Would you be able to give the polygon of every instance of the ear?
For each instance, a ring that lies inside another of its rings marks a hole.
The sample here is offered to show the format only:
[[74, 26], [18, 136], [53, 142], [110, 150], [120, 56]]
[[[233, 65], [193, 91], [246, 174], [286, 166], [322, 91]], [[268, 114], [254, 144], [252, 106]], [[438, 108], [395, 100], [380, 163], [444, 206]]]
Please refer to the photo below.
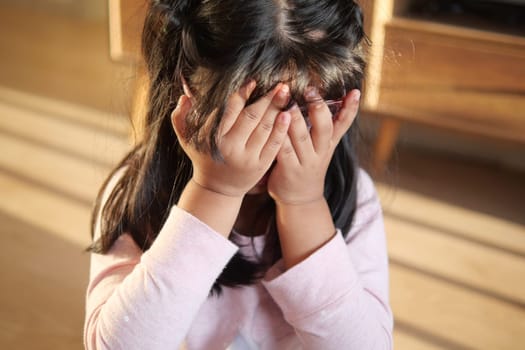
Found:
[[185, 95], [182, 95], [179, 99], [176, 107], [173, 111], [171, 115], [171, 120], [172, 126], [180, 142], [182, 143], [184, 139], [185, 129], [185, 123], [186, 117], [191, 107], [191, 103], [189, 98]]
[[190, 98], [193, 98], [193, 96], [189, 87], [185, 79], [181, 74], [180, 76], [182, 83], [183, 90], [185, 95]]

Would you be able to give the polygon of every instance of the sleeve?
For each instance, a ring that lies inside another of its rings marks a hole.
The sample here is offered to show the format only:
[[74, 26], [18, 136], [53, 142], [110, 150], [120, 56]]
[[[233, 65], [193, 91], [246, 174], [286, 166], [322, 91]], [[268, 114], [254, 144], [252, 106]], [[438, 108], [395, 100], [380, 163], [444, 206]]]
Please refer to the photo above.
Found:
[[[238, 248], [232, 243], [195, 218], [178, 207], [174, 206], [151, 248], [147, 252], [143, 253], [128, 234], [121, 235], [106, 255], [92, 254], [90, 276], [86, 299], [86, 313], [84, 329], [84, 345], [87, 350], [102, 349], [176, 349], [181, 345], [197, 312], [206, 299], [214, 282]], [[95, 238], [100, 234], [96, 231]]]
[[389, 284], [387, 248], [381, 206], [372, 181], [364, 170], [360, 170], [358, 185], [358, 197], [356, 214], [352, 228], [345, 241], [339, 231], [332, 239], [306, 259], [289, 270], [285, 271], [281, 260], [268, 271], [262, 283], [280, 308], [287, 322], [292, 326], [304, 349], [392, 349], [393, 316], [389, 303]]

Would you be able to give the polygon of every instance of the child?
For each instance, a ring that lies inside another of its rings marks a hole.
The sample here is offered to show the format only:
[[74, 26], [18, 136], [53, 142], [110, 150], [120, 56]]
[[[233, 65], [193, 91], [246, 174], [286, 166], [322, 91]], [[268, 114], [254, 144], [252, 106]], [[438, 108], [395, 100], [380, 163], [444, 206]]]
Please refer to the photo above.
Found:
[[152, 0], [143, 31], [143, 52], [151, 83], [143, 138], [113, 172], [101, 190], [94, 213], [90, 283], [88, 287], [84, 339], [86, 349], [186, 349], [270, 349], [391, 349], [393, 317], [388, 303], [388, 266], [381, 207], [370, 177], [357, 166], [351, 126], [358, 110], [360, 86], [364, 67], [361, 49], [363, 35], [361, 11], [355, 2], [347, 0], [206, 0]]

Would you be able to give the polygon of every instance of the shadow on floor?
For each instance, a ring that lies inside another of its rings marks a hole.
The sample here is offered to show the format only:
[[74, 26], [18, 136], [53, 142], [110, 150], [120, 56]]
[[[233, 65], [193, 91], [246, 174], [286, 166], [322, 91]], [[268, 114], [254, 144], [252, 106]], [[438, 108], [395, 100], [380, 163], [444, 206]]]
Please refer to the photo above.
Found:
[[0, 257], [0, 273], [4, 287], [0, 289], [0, 323], [0, 349], [35, 349], [38, 343], [38, 349], [82, 349], [82, 332], [84, 313], [84, 299], [89, 270], [89, 255], [83, 252], [84, 248], [59, 239], [54, 235], [0, 212], [0, 222], [2, 227], [3, 251]]

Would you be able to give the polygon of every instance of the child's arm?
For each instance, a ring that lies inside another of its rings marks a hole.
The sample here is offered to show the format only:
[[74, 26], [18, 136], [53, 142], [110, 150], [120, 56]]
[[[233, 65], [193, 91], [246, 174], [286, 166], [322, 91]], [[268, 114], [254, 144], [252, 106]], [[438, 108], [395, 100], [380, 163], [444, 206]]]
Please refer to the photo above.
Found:
[[[120, 237], [106, 255], [92, 254], [92, 261], [90, 283], [88, 287], [84, 339], [86, 349], [176, 349], [181, 344], [197, 312], [209, 293], [213, 284], [238, 248], [226, 239], [237, 216], [245, 192], [255, 185], [271, 165], [285, 137], [289, 124], [289, 114], [281, 112], [280, 108], [288, 100], [287, 89], [280, 85], [252, 105], [245, 107], [246, 102], [255, 86], [255, 82], [250, 82], [242, 89], [231, 96], [222, 119], [221, 134], [218, 141], [224, 161], [219, 163], [208, 154], [198, 151], [183, 138], [185, 117], [190, 108], [189, 98], [183, 96], [171, 117], [181, 145], [192, 161], [193, 176], [149, 250], [143, 254], [129, 235], [125, 234]], [[94, 238], [99, 239], [99, 231]]]
[[360, 92], [356, 90], [351, 91], [344, 99], [344, 106], [334, 120], [330, 111], [319, 95], [318, 90], [312, 89], [305, 97], [312, 101], [309, 105], [309, 117], [312, 123], [312, 127], [309, 131], [299, 107], [295, 106], [290, 110], [292, 120], [288, 131], [289, 135], [277, 157], [277, 162], [269, 178], [268, 187], [269, 192], [276, 202], [276, 211], [277, 223], [283, 258], [286, 267], [290, 268], [299, 263], [312, 253], [330, 240], [335, 234], [335, 228], [328, 205], [324, 197], [324, 188], [326, 172], [336, 147], [351, 125], [356, 116], [359, 104]]
[[222, 160], [218, 161], [209, 154], [198, 149], [186, 139], [185, 126], [185, 118], [191, 107], [191, 100], [186, 96], [181, 96], [177, 107], [172, 115], [172, 123], [180, 144], [192, 162], [193, 172], [192, 179], [183, 193], [178, 204], [182, 208], [225, 236], [229, 235], [237, 216], [244, 196], [263, 176], [270, 167], [285, 140], [290, 121], [290, 113], [280, 111], [289, 99], [289, 87], [280, 83], [271, 91], [251, 105], [245, 106], [256, 85], [255, 81], [251, 81], [231, 96], [227, 102], [217, 138], [217, 142]]
[[[269, 271], [266, 278], [265, 286], [283, 312], [285, 318], [294, 328], [299, 340], [305, 349], [391, 349], [392, 316], [388, 303], [388, 265], [381, 209], [372, 181], [362, 170], [359, 175], [358, 196], [358, 209], [350, 238], [346, 245], [340, 232], [336, 233], [328, 206], [323, 196], [324, 176], [336, 145], [350, 126], [357, 113], [359, 95], [354, 90], [345, 99], [344, 106], [332, 125], [329, 111], [325, 104], [321, 102], [310, 105], [309, 114], [312, 124], [311, 135], [298, 110], [291, 110], [292, 118], [288, 142], [283, 146], [269, 180], [269, 191], [276, 202], [277, 224], [283, 257], [282, 263]], [[314, 100], [320, 99], [314, 90]]]
[[236, 246], [178, 207], [174, 207], [157, 238], [149, 250], [143, 254], [130, 236], [125, 234], [120, 237], [106, 255], [92, 254], [91, 261], [91, 273], [87, 296], [84, 340], [86, 349], [177, 349], [183, 341], [198, 310], [208, 296], [214, 282], [236, 251]]
[[[392, 349], [392, 339], [393, 318], [389, 303], [388, 261], [382, 212], [380, 204], [371, 179], [364, 171], [360, 170], [358, 185], [358, 205], [351, 231], [345, 241], [339, 232], [325, 244], [305, 259], [288, 270], [282, 261], [268, 271], [263, 283], [270, 294], [281, 309], [287, 322], [294, 327], [297, 337], [305, 349]], [[308, 217], [303, 217], [303, 234], [307, 236], [309, 223]]]

